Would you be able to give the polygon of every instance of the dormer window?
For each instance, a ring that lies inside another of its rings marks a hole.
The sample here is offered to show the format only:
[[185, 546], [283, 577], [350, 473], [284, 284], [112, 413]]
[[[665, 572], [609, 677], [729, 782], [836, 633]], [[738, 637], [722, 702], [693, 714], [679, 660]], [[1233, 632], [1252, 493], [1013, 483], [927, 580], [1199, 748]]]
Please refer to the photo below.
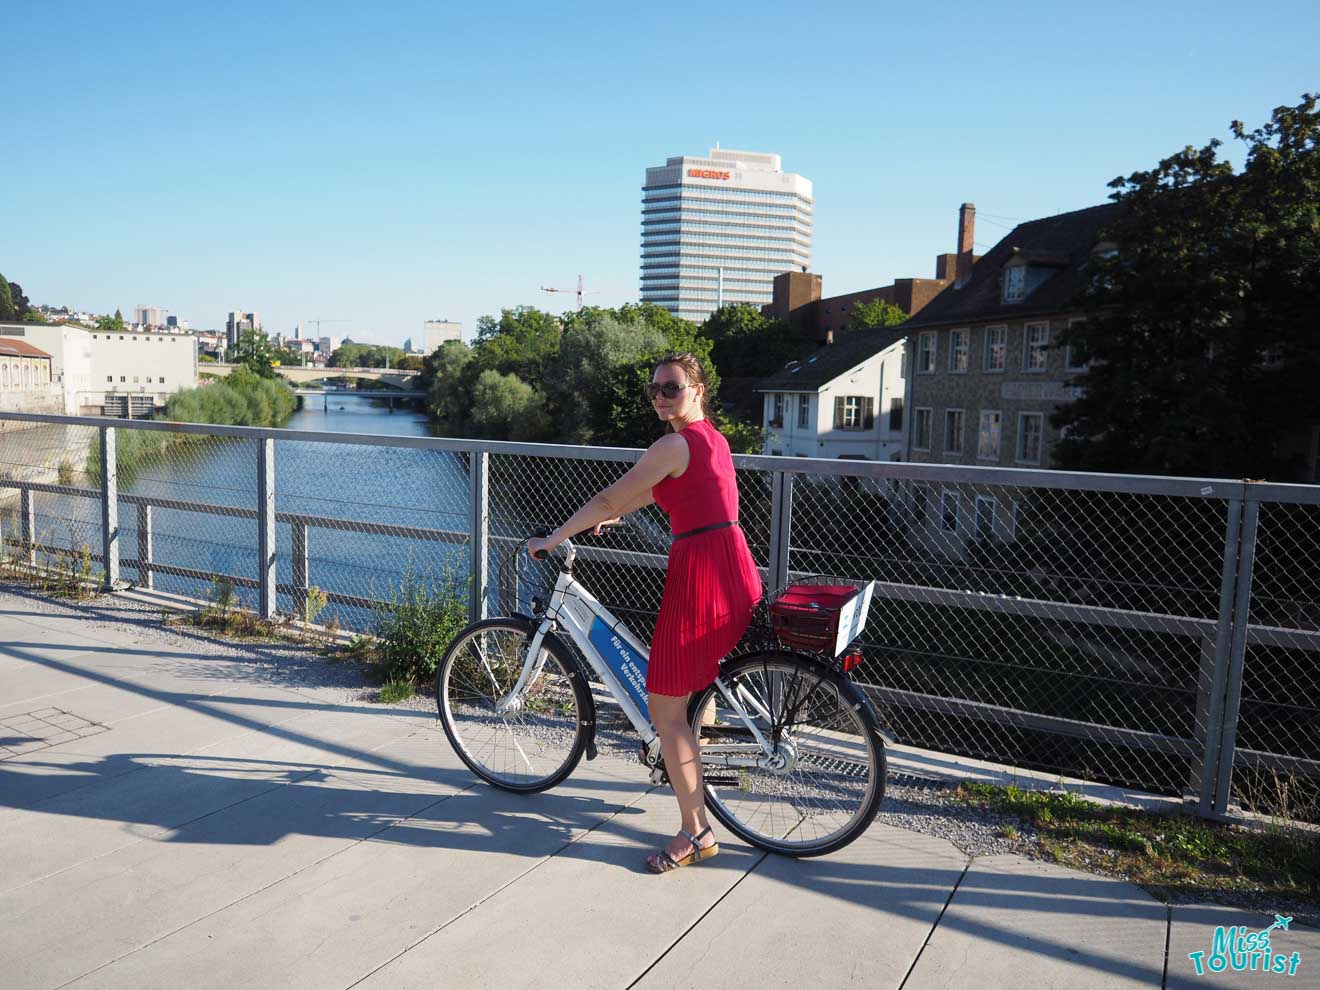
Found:
[[1006, 303], [1020, 302], [1026, 297], [1026, 266], [1020, 264], [1005, 268], [1004, 272], [1002, 301]]

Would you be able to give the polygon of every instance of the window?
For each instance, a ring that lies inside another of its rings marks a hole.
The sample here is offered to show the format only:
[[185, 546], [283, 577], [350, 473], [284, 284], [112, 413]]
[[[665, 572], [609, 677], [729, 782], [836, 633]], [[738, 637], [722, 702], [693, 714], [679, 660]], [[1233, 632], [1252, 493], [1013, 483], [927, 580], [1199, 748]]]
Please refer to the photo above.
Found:
[[840, 396], [835, 398], [834, 417], [834, 428], [845, 430], [866, 430], [874, 427], [874, 398], [866, 396]]
[[982, 411], [980, 415], [978, 443], [978, 459], [998, 461], [1000, 454], [1000, 443], [1002, 416], [999, 411]]
[[918, 523], [924, 523], [929, 514], [930, 490], [927, 486], [919, 485], [914, 489], [913, 516], [914, 521]]
[[928, 408], [916, 408], [913, 426], [914, 431], [913, 444], [914, 449], [929, 451], [931, 439], [931, 426], [932, 410]]
[[901, 431], [903, 422], [903, 408], [904, 398], [897, 396], [891, 398], [889, 417], [889, 429], [892, 431]]
[[113, 375], [108, 375], [107, 378], [107, 382], [113, 383], [114, 379]]
[[950, 349], [948, 370], [952, 373], [967, 373], [969, 366], [969, 345], [970, 331], [966, 329], [957, 329], [950, 331]]
[[980, 539], [989, 539], [993, 534], [993, 529], [996, 501], [993, 496], [977, 495], [975, 503], [975, 536]]
[[164, 384], [166, 379], [162, 376], [159, 377], [159, 382], [160, 384]]
[[936, 334], [932, 332], [924, 332], [919, 335], [918, 341], [917, 372], [923, 374], [933, 373], [935, 369], [936, 351]]
[[1002, 302], [1008, 303], [1022, 301], [1025, 297], [1026, 265], [1015, 265], [1004, 269]]
[[772, 413], [769, 426], [776, 428], [783, 426], [784, 401], [784, 395], [781, 393], [774, 393], [772, 397]]
[[[1081, 348], [1076, 343], [1069, 343], [1065, 350], [1065, 370], [1072, 372], [1078, 372], [1086, 370], [1086, 362], [1080, 353]], [[1086, 321], [1080, 318], [1076, 318], [1069, 321], [1070, 332]]]
[[134, 376], [133, 379], [133, 383], [139, 383], [139, 376]]
[[1025, 325], [1025, 340], [1024, 371], [1033, 372], [1045, 371], [1046, 367], [1046, 356], [1049, 340], [1049, 323], [1033, 323]]
[[122, 383], [126, 382], [126, 377], [122, 375], [121, 375], [119, 380]]
[[985, 347], [984, 370], [988, 372], [1003, 372], [1006, 368], [1007, 326], [992, 326], [985, 329]]
[[941, 493], [941, 530], [948, 532], [957, 532], [959, 493], [955, 490], [946, 490]]
[[946, 410], [944, 440], [944, 453], [949, 454], [963, 454], [964, 410], [958, 409], [956, 410]]
[[1021, 463], [1034, 464], [1039, 464], [1041, 459], [1041, 445], [1043, 425], [1043, 413], [1020, 413], [1019, 418], [1017, 461]]
[[810, 395], [803, 394], [798, 396], [798, 422], [797, 424], [799, 428], [808, 428], [810, 424]]

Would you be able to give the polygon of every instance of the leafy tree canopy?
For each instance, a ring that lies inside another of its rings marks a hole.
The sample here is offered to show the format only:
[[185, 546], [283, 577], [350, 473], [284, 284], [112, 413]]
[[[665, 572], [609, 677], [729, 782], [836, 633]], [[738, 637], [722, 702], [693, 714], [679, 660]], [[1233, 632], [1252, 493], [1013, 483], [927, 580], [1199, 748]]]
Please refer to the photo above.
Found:
[[276, 377], [273, 361], [277, 359], [277, 354], [265, 333], [254, 329], [245, 329], [241, 334], [238, 343], [233, 349], [233, 360], [249, 372], [261, 378], [272, 379]]
[[854, 303], [847, 328], [848, 332], [879, 327], [894, 327], [904, 322], [910, 317], [902, 308], [881, 299]]
[[1112, 181], [1113, 199], [1124, 208], [1091, 260], [1092, 278], [1082, 304], [1087, 319], [1064, 334], [1063, 344], [1075, 347], [1074, 360], [1089, 359], [1088, 369], [1075, 380], [1083, 395], [1057, 411], [1052, 421], [1068, 433], [1055, 449], [1057, 465], [1070, 469], [1290, 480], [1300, 476], [1309, 428], [1320, 420], [1320, 338], [1315, 325], [1316, 300], [1320, 298], [1320, 113], [1315, 95], [1307, 94], [1297, 106], [1276, 108], [1268, 124], [1253, 131], [1234, 121], [1233, 134], [1248, 150], [1241, 173], [1219, 157], [1219, 141], [1177, 152], [1149, 170]]

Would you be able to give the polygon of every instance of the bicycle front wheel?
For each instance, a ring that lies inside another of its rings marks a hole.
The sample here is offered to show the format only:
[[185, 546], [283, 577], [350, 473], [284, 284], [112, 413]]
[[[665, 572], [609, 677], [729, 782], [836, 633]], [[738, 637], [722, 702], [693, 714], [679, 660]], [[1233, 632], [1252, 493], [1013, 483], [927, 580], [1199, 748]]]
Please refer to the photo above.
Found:
[[720, 676], [771, 748], [775, 760], [769, 767], [729, 765], [763, 756], [765, 752], [740, 714], [729, 705], [714, 684], [693, 696], [688, 715], [700, 744], [707, 806], [718, 820], [745, 841], [768, 850], [796, 857], [816, 856], [835, 851], [861, 835], [873, 820], [883, 796], [886, 768], [884, 749], [875, 720], [858, 688], [842, 674], [817, 662], [785, 652], [737, 659], [723, 667]]
[[532, 792], [548, 789], [565, 779], [581, 760], [587, 737], [586, 715], [592, 703], [573, 658], [559, 641], [551, 636], [544, 637], [535, 665], [538, 671], [515, 697], [512, 693], [521, 677], [535, 627], [530, 623], [510, 618], [485, 620], [468, 626], [453, 640], [437, 667], [436, 695], [440, 721], [455, 752], [472, 771], [491, 784], [511, 791]]

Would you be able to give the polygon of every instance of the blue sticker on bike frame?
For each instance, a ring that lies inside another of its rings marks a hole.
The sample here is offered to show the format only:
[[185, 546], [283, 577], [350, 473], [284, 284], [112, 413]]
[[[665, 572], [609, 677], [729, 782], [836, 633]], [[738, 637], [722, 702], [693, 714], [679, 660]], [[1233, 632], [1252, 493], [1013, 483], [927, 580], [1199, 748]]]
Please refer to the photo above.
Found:
[[619, 635], [612, 631], [598, 616], [593, 622], [589, 632], [589, 640], [609, 668], [624, 686], [644, 718], [649, 719], [646, 685], [647, 661], [636, 654]]

